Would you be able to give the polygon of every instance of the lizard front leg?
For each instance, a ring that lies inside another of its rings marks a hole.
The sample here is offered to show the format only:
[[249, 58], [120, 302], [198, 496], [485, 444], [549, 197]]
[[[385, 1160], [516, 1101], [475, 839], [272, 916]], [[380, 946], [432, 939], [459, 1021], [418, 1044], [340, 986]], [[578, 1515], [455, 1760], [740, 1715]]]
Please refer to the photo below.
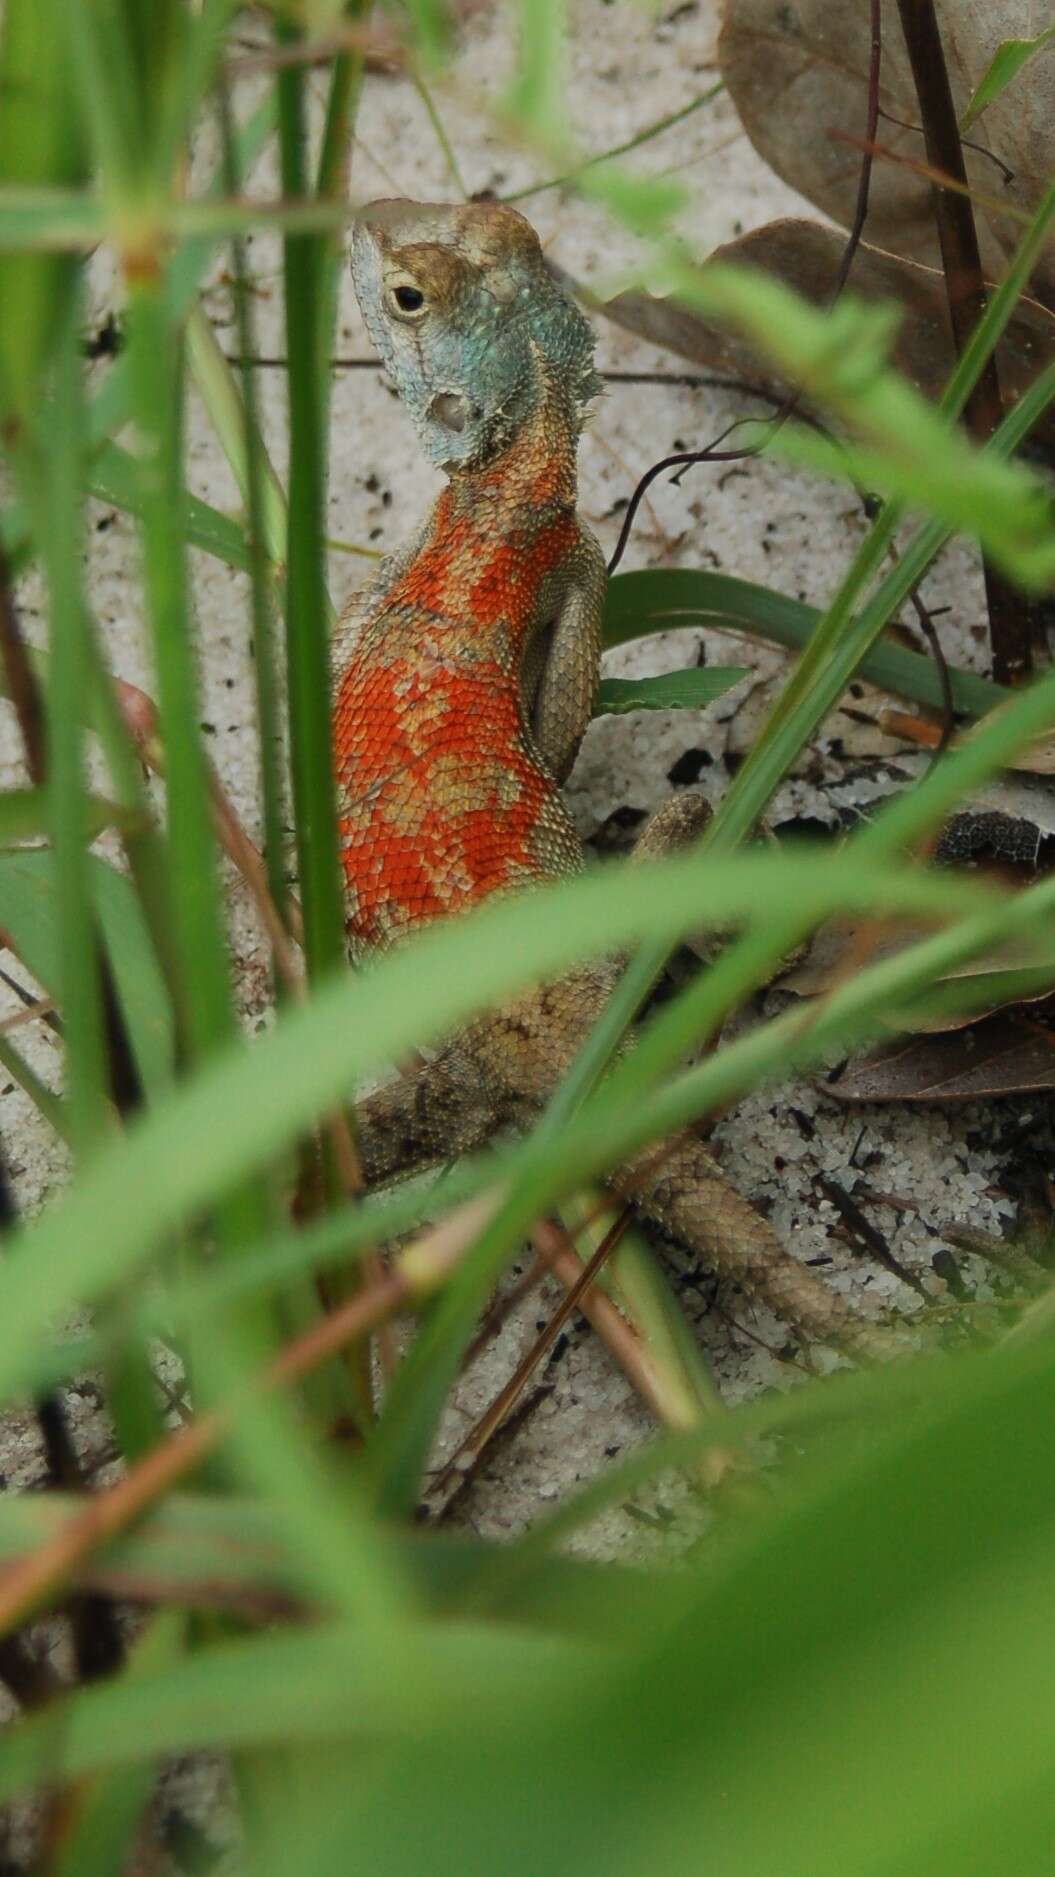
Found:
[[562, 599], [552, 624], [539, 636], [522, 673], [522, 690], [536, 748], [556, 782], [562, 782], [570, 772], [592, 713], [599, 678], [603, 605], [607, 574], [603, 554], [591, 531], [580, 527], [580, 538], [567, 572]]

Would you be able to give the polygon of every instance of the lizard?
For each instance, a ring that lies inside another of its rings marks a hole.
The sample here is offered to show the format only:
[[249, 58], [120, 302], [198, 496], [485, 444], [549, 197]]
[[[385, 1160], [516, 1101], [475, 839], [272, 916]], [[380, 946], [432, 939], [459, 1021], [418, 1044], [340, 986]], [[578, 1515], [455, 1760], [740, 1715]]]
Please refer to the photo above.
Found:
[[[486, 899], [581, 871], [585, 853], [561, 791], [590, 718], [599, 672], [606, 563], [577, 510], [577, 451], [588, 409], [601, 388], [589, 322], [548, 271], [536, 231], [514, 208], [494, 202], [442, 205], [383, 199], [357, 212], [352, 238], [352, 278], [367, 330], [431, 460], [448, 480], [418, 529], [344, 609], [334, 637], [332, 727], [349, 950], [354, 960], [398, 943], [430, 920], [461, 915]], [[438, 1051], [355, 1105], [359, 1152], [367, 1184], [387, 1183], [471, 1151], [538, 1116], [606, 1002], [625, 961], [610, 958], [590, 962], [482, 1016]], [[613, 1193], [724, 1279], [734, 1280], [805, 1336], [866, 1360], [891, 1354], [888, 1330], [865, 1319], [788, 1252], [767, 1220], [730, 1184], [698, 1134], [689, 1127], [607, 1175]], [[634, 851], [641, 857], [693, 839], [707, 811], [701, 796], [673, 797], [648, 824]]]

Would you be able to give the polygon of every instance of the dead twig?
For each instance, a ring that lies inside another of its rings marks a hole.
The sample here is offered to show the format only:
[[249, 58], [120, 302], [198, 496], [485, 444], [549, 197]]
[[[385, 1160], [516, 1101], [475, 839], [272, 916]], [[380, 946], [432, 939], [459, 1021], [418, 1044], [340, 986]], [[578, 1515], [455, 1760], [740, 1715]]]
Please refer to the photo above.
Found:
[[587, 1262], [580, 1265], [579, 1272], [564, 1298], [509, 1379], [455, 1450], [440, 1474], [435, 1486], [442, 1491], [450, 1484], [456, 1473], [469, 1474], [478, 1463], [486, 1446], [517, 1401], [535, 1369], [552, 1347], [560, 1331], [588, 1289], [627, 1228], [631, 1216], [628, 1208], [624, 1208]]

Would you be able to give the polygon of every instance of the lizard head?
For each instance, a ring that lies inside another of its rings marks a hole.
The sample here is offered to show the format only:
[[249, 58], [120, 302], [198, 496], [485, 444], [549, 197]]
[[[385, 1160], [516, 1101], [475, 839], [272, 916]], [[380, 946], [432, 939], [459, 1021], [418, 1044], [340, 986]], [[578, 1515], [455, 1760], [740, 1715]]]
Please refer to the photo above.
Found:
[[515, 210], [499, 203], [432, 205], [392, 200], [372, 203], [358, 214], [351, 249], [355, 289], [369, 333], [416, 425], [427, 455], [446, 470], [480, 467], [499, 455], [542, 401], [557, 401], [576, 436], [588, 403], [601, 387], [593, 368], [593, 336], [588, 322], [548, 272], [536, 232]]

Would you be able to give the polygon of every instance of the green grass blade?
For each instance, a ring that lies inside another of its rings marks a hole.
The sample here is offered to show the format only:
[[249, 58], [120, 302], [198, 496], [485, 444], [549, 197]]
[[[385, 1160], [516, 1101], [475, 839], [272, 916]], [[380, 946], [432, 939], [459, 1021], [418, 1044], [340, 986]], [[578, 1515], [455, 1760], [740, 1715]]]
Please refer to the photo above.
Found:
[[965, 136], [973, 123], [1006, 88], [1025, 65], [1055, 37], [1055, 25], [1029, 38], [1007, 38], [998, 45], [960, 120], [961, 134]]
[[[247, 527], [250, 552], [250, 613], [262, 800], [263, 845], [269, 890], [274, 905], [282, 911], [286, 902], [284, 842], [285, 805], [282, 770], [282, 724], [277, 677], [275, 631], [265, 546], [268, 471], [260, 442], [254, 373], [251, 361], [255, 351], [254, 326], [244, 243], [237, 236], [232, 243], [232, 269], [238, 339], [242, 362], [240, 370], [242, 445], [246, 473], [245, 490]], [[237, 185], [239, 157], [225, 80], [219, 89], [224, 175], [229, 189]], [[284, 491], [282, 495], [282, 557], [284, 561], [287, 533]]]
[[[39, 219], [11, 217], [11, 195], [30, 187], [57, 192], [52, 207], [52, 236], [63, 215], [61, 186], [77, 183], [83, 174], [82, 140], [72, 97], [72, 74], [56, 16], [63, 0], [8, 0], [0, 27], [0, 111], [4, 120], [0, 145], [0, 202], [7, 200], [8, 212], [0, 208], [0, 244], [10, 250], [24, 248], [19, 234], [35, 239], [43, 226]], [[0, 410], [18, 412], [23, 420], [32, 413], [41, 372], [75, 279], [69, 260], [11, 251], [0, 255]], [[66, 197], [66, 209], [80, 200], [72, 190]]]
[[[110, 1877], [120, 1869], [151, 1797], [158, 1769], [148, 1757], [106, 1776], [80, 1793], [65, 1826], [52, 1877]], [[156, 1616], [131, 1650], [125, 1674], [131, 1685], [143, 1674], [154, 1676], [177, 1664], [184, 1642], [185, 1619], [175, 1612], [164, 1612]]]
[[[365, 67], [361, 51], [341, 52], [333, 61], [316, 177], [316, 194], [320, 199], [341, 202], [347, 198], [355, 126]], [[319, 424], [324, 438], [328, 438], [332, 372], [330, 364], [336, 330], [340, 275], [346, 256], [346, 246], [340, 232], [322, 237], [319, 248], [318, 334], [317, 340], [322, 408]], [[363, 0], [348, 0], [342, 12], [349, 22], [359, 22], [364, 16]]]
[[196, 677], [193, 668], [183, 539], [179, 520], [182, 494], [180, 352], [158, 283], [135, 282], [129, 298], [129, 346], [141, 443], [139, 498], [144, 550], [144, 576], [157, 677], [160, 736], [165, 750], [170, 866], [178, 887], [173, 897], [174, 935], [178, 951], [188, 1044], [193, 1057], [200, 1060], [231, 1034], [232, 1020], [226, 949], [221, 923], [215, 857], [207, 795], [205, 762], [200, 743]]
[[[603, 632], [605, 645], [621, 644], [649, 632], [688, 626], [706, 626], [730, 629], [775, 642], [791, 650], [803, 650], [822, 616], [818, 609], [778, 592], [732, 576], [697, 569], [661, 568], [616, 574], [607, 584]], [[933, 660], [896, 644], [879, 641], [870, 648], [857, 666], [858, 676], [882, 689], [934, 710], [943, 707], [942, 689]], [[965, 715], [981, 716], [1011, 695], [1005, 688], [975, 674], [950, 667], [949, 676], [955, 710]]]
[[718, 81], [687, 104], [666, 115], [622, 143], [585, 160], [575, 168], [561, 175], [504, 195], [499, 198], [513, 205], [551, 190], [577, 184], [585, 171], [599, 164], [608, 163], [638, 148], [677, 125], [722, 94], [725, 89], [724, 81]]
[[[233, 133], [234, 164], [226, 173], [222, 165], [209, 190], [213, 199], [236, 192], [273, 133], [277, 116], [273, 92], [267, 92], [248, 117]], [[92, 444], [97, 447], [128, 421], [131, 393], [127, 353], [122, 353], [109, 367], [101, 385], [91, 399], [88, 422]], [[212, 255], [215, 243], [211, 238], [199, 237], [185, 240], [172, 256], [166, 275], [166, 291], [174, 323], [185, 317], [194, 301], [198, 286]]]
[[81, 528], [80, 491], [84, 437], [79, 337], [79, 296], [71, 305], [58, 350], [54, 401], [62, 419], [50, 428], [40, 488], [40, 531], [49, 592], [50, 657], [47, 701], [48, 785], [59, 951], [56, 992], [64, 1023], [67, 1103], [72, 1138], [79, 1153], [91, 1150], [108, 1130], [107, 1073], [99, 947], [91, 900], [87, 850], [90, 832], [83, 749], [82, 706], [89, 670], [86, 642], [88, 626], [81, 590], [83, 541]]
[[[854, 566], [799, 661], [767, 725], [722, 802], [707, 837], [725, 842], [743, 838], [759, 817], [776, 786], [842, 692], [862, 660], [948, 538], [948, 530], [941, 520], [925, 524], [900, 556], [898, 564], [883, 577], [871, 599], [854, 618], [851, 613], [869, 567], [874, 572], [879, 560], [874, 543], [883, 547], [891, 532], [889, 506], [863, 545]], [[1004, 419], [986, 450], [1006, 454], [1019, 444], [1055, 394], [1055, 368], [1048, 368]]]
[[[175, 499], [174, 513], [184, 540], [241, 571], [249, 571], [251, 554], [245, 531], [240, 522], [182, 489]], [[147, 506], [142, 480], [135, 458], [119, 444], [108, 441], [94, 454], [85, 478], [88, 491], [99, 499], [143, 519]]]
[[[290, 426], [288, 570], [286, 596], [286, 641], [292, 778], [306, 957], [310, 975], [316, 979], [337, 971], [344, 961], [343, 909], [338, 860], [329, 709], [328, 607], [320, 553], [325, 521], [321, 377], [317, 348], [319, 328], [319, 255], [317, 242], [307, 235], [288, 235], [284, 243], [284, 265]], [[304, 107], [302, 71], [293, 64], [279, 72], [279, 128], [283, 190], [289, 196], [300, 196], [304, 187]]]
[[[260, 538], [272, 563], [279, 567], [285, 564], [287, 547], [287, 519], [285, 494], [258, 431], [249, 429], [243, 392], [200, 304], [192, 309], [186, 323], [187, 356], [197, 389], [248, 510], [251, 475], [257, 481], [255, 504]], [[198, 522], [205, 505], [199, 505]]]
[[601, 679], [595, 704], [595, 715], [624, 714], [639, 710], [682, 709], [698, 710], [706, 707], [750, 674], [747, 669], [732, 667], [683, 668], [641, 679]]
[[[85, 871], [94, 929], [102, 932], [137, 1068], [148, 1097], [158, 1095], [171, 1079], [174, 1055], [174, 1033], [171, 1007], [146, 928], [141, 903], [129, 879], [96, 856], [87, 856]], [[65, 947], [64, 908], [59, 855], [41, 847], [0, 853], [0, 924], [9, 934], [16, 954], [48, 993], [60, 999]]]
[[471, 1714], [478, 1726], [511, 1711], [545, 1673], [572, 1675], [581, 1694], [596, 1651], [573, 1640], [451, 1621], [410, 1632], [410, 1675], [394, 1676], [390, 1637], [344, 1622], [229, 1641], [187, 1656], [165, 1674], [83, 1691], [8, 1736], [0, 1777], [0, 1801], [14, 1796], [39, 1778], [42, 1765], [57, 1784], [150, 1756], [188, 1751], [192, 1746], [271, 1744], [338, 1739], [365, 1743], [431, 1717], [452, 1727]]
[[[283, 1012], [273, 1030], [249, 1047], [240, 1042], [202, 1071], [187, 1088], [166, 1097], [85, 1173], [74, 1189], [12, 1243], [12, 1254], [0, 1276], [0, 1311], [9, 1331], [0, 1347], [0, 1391], [17, 1385], [32, 1364], [34, 1347], [49, 1320], [76, 1299], [90, 1299], [120, 1283], [162, 1244], [166, 1235], [214, 1204], [225, 1191], [284, 1147], [347, 1092], [356, 1075], [452, 1029], [481, 1007], [496, 1003], [526, 982], [561, 971], [576, 959], [647, 938], [668, 943], [703, 923], [740, 923], [792, 895], [810, 922], [856, 903], [895, 911], [953, 910], [978, 904], [978, 890], [946, 878], [843, 861], [836, 878], [821, 860], [765, 854], [655, 862], [647, 894], [626, 892], [620, 868], [539, 890], [529, 902], [495, 905], [452, 927], [427, 932], [366, 972], [341, 977], [320, 989], [308, 1005]], [[999, 906], [1009, 931], [1035, 903], [1024, 899]], [[785, 1045], [767, 1035], [762, 1058], [771, 1066]], [[71, 1241], [79, 1245], [76, 1261], [65, 1255]]]

